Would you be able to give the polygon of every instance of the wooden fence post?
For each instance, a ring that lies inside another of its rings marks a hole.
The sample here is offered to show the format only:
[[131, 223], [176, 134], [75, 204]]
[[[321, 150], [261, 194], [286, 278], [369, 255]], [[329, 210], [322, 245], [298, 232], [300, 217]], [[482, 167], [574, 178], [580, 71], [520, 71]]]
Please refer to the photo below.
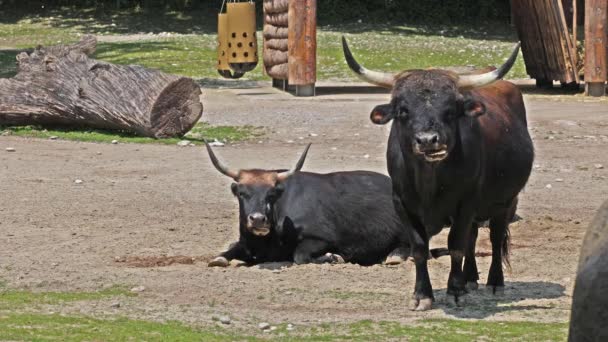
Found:
[[585, 13], [585, 71], [586, 95], [591, 96], [604, 96], [608, 74], [608, 0], [586, 0]]
[[296, 96], [315, 96], [316, 71], [316, 52], [317, 0], [290, 0], [288, 14], [288, 46], [289, 84], [295, 86]]

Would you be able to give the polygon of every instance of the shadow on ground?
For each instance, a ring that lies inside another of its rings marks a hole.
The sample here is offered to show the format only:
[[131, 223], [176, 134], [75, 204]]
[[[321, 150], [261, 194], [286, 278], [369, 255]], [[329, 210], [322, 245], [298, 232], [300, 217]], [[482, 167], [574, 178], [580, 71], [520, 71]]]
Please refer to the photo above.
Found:
[[446, 293], [446, 289], [435, 290], [436, 302], [436, 308], [443, 310], [447, 314], [460, 318], [477, 319], [482, 319], [500, 313], [514, 311], [527, 311], [549, 309], [553, 309], [552, 304], [548, 303], [543, 305], [531, 304], [519, 304], [517, 303], [526, 300], [556, 299], [565, 296], [565, 287], [560, 284], [543, 281], [537, 281], [533, 282], [507, 282], [505, 288], [505, 295], [495, 296], [482, 285], [480, 286], [479, 290], [474, 291], [465, 296], [463, 305], [457, 306], [448, 303], [448, 298]]

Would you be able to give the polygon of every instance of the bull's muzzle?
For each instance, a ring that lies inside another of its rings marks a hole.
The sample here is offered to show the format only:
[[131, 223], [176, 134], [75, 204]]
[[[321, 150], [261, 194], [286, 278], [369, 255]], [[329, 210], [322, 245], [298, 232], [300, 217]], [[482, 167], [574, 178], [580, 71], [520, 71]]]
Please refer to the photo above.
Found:
[[413, 145], [414, 153], [423, 156], [426, 161], [431, 162], [438, 162], [446, 158], [448, 155], [447, 145], [441, 143], [439, 133], [431, 131], [425, 132], [417, 133], [414, 138]]
[[255, 235], [260, 236], [264, 236], [270, 234], [270, 227], [267, 216], [261, 213], [253, 213], [248, 216], [247, 228]]

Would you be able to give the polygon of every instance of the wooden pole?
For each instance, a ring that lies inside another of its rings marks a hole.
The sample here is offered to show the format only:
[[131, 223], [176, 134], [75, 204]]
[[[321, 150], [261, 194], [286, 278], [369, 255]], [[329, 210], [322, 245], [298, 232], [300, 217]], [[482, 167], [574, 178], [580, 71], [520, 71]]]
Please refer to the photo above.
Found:
[[608, 37], [608, 0], [586, 0], [585, 13], [585, 71], [586, 95], [591, 96], [601, 96], [605, 95], [606, 81], [608, 77], [608, 45], [607, 41]]
[[296, 96], [314, 96], [314, 92], [316, 80], [316, 43], [317, 5], [316, 0], [290, 0], [288, 14], [288, 44], [289, 84], [295, 86]]

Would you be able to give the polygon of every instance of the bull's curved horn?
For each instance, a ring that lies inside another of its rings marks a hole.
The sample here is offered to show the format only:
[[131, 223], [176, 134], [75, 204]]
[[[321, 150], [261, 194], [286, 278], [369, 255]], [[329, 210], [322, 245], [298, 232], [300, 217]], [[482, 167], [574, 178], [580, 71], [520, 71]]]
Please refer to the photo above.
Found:
[[499, 68], [490, 72], [485, 73], [481, 74], [463, 75], [459, 77], [457, 85], [459, 89], [464, 90], [468, 90], [490, 84], [502, 78], [507, 74], [514, 64], [517, 58], [519, 51], [521, 43], [518, 42], [512, 52], [510, 56], [504, 64]]
[[237, 180], [238, 176], [238, 171], [235, 171], [230, 169], [225, 165], [221, 162], [218, 159], [213, 151], [211, 147], [208, 143], [205, 143], [208, 153], [212, 163], [219, 172], [235, 180]]
[[391, 89], [395, 83], [395, 73], [380, 72], [367, 69], [360, 65], [354, 58], [350, 50], [345, 37], [343, 35], [342, 39], [343, 51], [345, 59], [351, 70], [355, 72], [359, 78], [365, 81], [382, 87]]
[[303, 166], [309, 149], [311, 145], [310, 142], [306, 147], [295, 166], [291, 170], [284, 172], [282, 172], [277, 174], [277, 180], [279, 181], [283, 181], [292, 175], [296, 172], [301, 170]]

